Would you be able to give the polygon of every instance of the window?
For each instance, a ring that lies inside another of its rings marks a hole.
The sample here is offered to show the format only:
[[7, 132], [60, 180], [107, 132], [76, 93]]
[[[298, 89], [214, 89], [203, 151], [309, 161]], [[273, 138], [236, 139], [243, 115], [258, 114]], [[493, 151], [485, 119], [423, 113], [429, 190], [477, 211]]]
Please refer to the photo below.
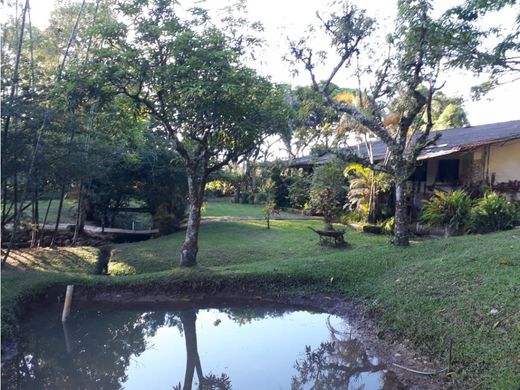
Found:
[[415, 182], [425, 182], [427, 178], [427, 161], [423, 160], [424, 161], [418, 161], [419, 166], [417, 164], [416, 169], [414, 172], [409, 178], [408, 180]]
[[455, 182], [459, 180], [459, 159], [448, 159], [446, 160], [439, 160], [438, 173], [437, 177], [437, 181], [442, 182]]

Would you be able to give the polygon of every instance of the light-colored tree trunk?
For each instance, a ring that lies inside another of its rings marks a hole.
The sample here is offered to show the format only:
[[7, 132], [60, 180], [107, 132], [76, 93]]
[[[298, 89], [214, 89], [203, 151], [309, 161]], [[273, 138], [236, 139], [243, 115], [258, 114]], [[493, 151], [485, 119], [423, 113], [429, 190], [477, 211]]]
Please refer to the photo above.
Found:
[[185, 240], [181, 250], [180, 265], [188, 267], [195, 266], [198, 250], [198, 240], [201, 217], [201, 208], [203, 201], [203, 197], [206, 180], [205, 175], [201, 178], [193, 174], [188, 174], [189, 210], [187, 226]]
[[394, 244], [398, 246], [409, 246], [409, 237], [407, 217], [406, 201], [405, 190], [405, 182], [401, 180], [396, 180], [395, 191], [396, 202], [395, 203], [395, 215], [394, 238]]

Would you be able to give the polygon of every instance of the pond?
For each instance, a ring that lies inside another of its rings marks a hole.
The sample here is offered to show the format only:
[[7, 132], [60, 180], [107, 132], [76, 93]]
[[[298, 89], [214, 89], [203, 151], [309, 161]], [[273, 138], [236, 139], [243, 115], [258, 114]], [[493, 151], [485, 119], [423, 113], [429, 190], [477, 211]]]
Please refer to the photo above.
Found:
[[388, 370], [377, 358], [367, 353], [361, 341], [353, 335], [348, 323], [340, 317], [306, 310], [268, 305], [235, 304], [203, 306], [187, 303], [173, 307], [148, 309], [76, 308], [65, 327], [61, 324], [58, 310], [35, 311], [20, 329], [24, 336], [19, 345], [20, 355], [2, 366], [2, 389], [270, 389], [402, 389], [393, 372]]

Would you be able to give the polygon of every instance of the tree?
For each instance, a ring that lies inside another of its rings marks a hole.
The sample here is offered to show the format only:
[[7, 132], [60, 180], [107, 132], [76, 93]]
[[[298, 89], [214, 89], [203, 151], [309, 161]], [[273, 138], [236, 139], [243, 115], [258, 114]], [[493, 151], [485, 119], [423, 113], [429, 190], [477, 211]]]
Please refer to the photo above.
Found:
[[190, 9], [188, 21], [179, 16], [178, 5], [168, 0], [134, 0], [122, 4], [119, 9], [122, 17], [129, 22], [129, 27], [122, 23], [106, 23], [100, 26], [100, 33], [107, 44], [98, 51], [89, 77], [101, 83], [108, 79], [115, 92], [125, 94], [142, 107], [168, 134], [173, 141], [173, 146], [185, 165], [189, 191], [189, 210], [186, 237], [182, 247], [180, 265], [185, 266], [195, 266], [198, 249], [198, 239], [204, 188], [210, 174], [220, 169], [231, 162], [237, 162], [257, 146], [264, 137], [281, 131], [288, 125], [283, 120], [284, 99], [282, 94], [267, 80], [241, 64], [241, 57], [248, 49], [247, 45], [255, 40], [236, 31], [221, 31], [214, 26], [207, 12], [199, 8]]
[[[395, 216], [394, 244], [404, 246], [409, 245], [409, 235], [407, 223], [405, 183], [415, 169], [417, 157], [424, 148], [434, 143], [439, 136], [429, 137], [433, 124], [431, 108], [434, 94], [437, 90], [437, 77], [442, 64], [444, 45], [444, 29], [440, 22], [430, 16], [432, 7], [430, 2], [426, 0], [415, 1], [401, 0], [398, 4], [398, 12], [395, 32], [389, 36], [384, 44], [389, 46], [389, 54], [381, 62], [374, 74], [374, 84], [366, 93], [368, 104], [359, 109], [347, 101], [337, 101], [332, 97], [331, 88], [332, 82], [342, 68], [348, 69], [363, 49], [362, 45], [374, 30], [374, 20], [354, 6], [344, 5], [337, 11], [332, 12], [328, 18], [323, 18], [318, 14], [323, 29], [330, 39], [330, 45], [336, 52], [339, 58], [325, 81], [320, 84], [316, 78], [315, 69], [318, 63], [328, 60], [325, 55], [308, 46], [306, 38], [290, 42], [290, 48], [294, 65], [302, 65], [309, 74], [314, 89], [320, 93], [327, 104], [341, 114], [347, 115], [380, 139], [387, 147], [389, 157], [385, 166], [366, 163], [372, 167], [389, 173], [394, 177], [396, 205]], [[395, 114], [396, 122], [385, 127], [384, 118], [389, 112]], [[422, 113], [426, 114], [426, 125], [421, 127]]]
[[333, 125], [338, 122], [339, 118], [337, 112], [326, 104], [323, 100], [320, 94], [315, 91], [310, 85], [303, 87], [299, 87], [292, 91], [291, 98], [292, 104], [295, 110], [295, 117], [293, 121], [292, 141], [294, 142], [295, 149], [294, 151], [296, 156], [302, 153], [305, 149], [314, 144], [323, 144], [326, 149], [330, 148], [330, 140], [333, 135]]
[[[520, 14], [515, 7], [517, 0], [501, 0], [489, 1], [467, 0], [461, 4], [448, 9], [443, 16], [443, 23], [446, 28], [445, 38], [448, 43], [445, 49], [451, 65], [467, 69], [476, 74], [489, 73], [488, 79], [481, 84], [472, 88], [476, 99], [496, 87], [505, 83], [519, 80], [518, 75], [520, 71]], [[514, 24], [509, 32], [497, 27], [483, 28], [480, 22], [487, 14], [509, 8], [511, 12], [516, 12], [515, 26]]]
[[[432, 120], [434, 124], [431, 130], [441, 130], [451, 128], [461, 128], [470, 124], [463, 106], [463, 99], [459, 97], [451, 97], [447, 96], [441, 92], [434, 95], [432, 103]], [[427, 118], [424, 118], [426, 124]]]

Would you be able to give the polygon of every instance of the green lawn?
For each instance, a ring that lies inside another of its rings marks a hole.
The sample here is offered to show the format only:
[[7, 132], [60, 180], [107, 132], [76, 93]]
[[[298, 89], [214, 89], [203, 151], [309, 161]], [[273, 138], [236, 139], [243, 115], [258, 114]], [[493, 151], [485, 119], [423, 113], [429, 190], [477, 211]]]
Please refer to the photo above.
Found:
[[[264, 218], [264, 205], [236, 204], [232, 203], [231, 199], [225, 198], [224, 199], [210, 200], [205, 203], [205, 208], [203, 212], [203, 217], [223, 217], [227, 216], [236, 217], [251, 217]], [[292, 215], [281, 211], [280, 215], [285, 216]]]
[[[200, 237], [199, 266], [194, 269], [177, 268], [180, 246], [184, 237], [183, 232], [144, 242], [116, 246], [111, 265], [111, 278], [88, 275], [93, 266], [95, 255], [89, 248], [55, 252], [52, 260], [40, 254], [25, 260], [23, 273], [19, 267], [5, 270], [2, 276], [2, 308], [3, 334], [9, 336], [20, 313], [19, 308], [35, 292], [39, 292], [51, 285], [62, 285], [68, 282], [90, 286], [101, 284], [160, 287], [192, 281], [204, 282], [210, 285], [252, 285], [281, 293], [312, 292], [340, 293], [350, 300], [364, 304], [376, 317], [384, 328], [400, 338], [409, 340], [418, 350], [437, 358], [445, 355], [448, 339], [453, 338], [453, 376], [450, 383], [453, 388], [483, 389], [516, 389], [520, 380], [520, 229], [498, 233], [413, 242], [409, 248], [396, 248], [388, 243], [388, 237], [365, 234], [347, 229], [346, 239], [353, 245], [351, 249], [324, 248], [317, 245], [317, 236], [306, 227], [319, 227], [320, 221], [274, 221], [269, 231], [262, 220], [202, 224]], [[261, 208], [256, 206], [209, 203], [207, 213], [211, 215], [229, 215], [231, 207], [234, 215], [247, 211], [248, 215]]]

